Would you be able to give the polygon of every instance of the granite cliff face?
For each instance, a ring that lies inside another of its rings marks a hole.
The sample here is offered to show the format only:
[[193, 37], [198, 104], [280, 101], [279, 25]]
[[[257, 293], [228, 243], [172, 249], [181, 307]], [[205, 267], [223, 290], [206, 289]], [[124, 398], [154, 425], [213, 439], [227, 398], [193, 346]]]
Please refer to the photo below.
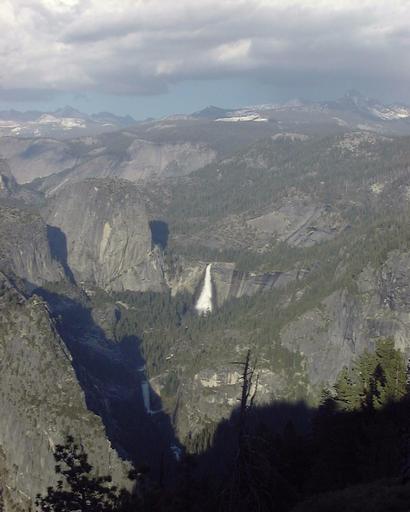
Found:
[[110, 473], [117, 484], [126, 485], [125, 475], [126, 467], [111, 448], [106, 438], [101, 419], [87, 409], [83, 392], [79, 385], [71, 363], [71, 357], [63, 341], [58, 335], [45, 303], [36, 294], [28, 299], [15, 288], [5, 275], [0, 273], [0, 411], [0, 451], [2, 455], [0, 478], [4, 495], [6, 510], [27, 509], [33, 506], [33, 500], [37, 493], [44, 493], [47, 487], [56, 482], [52, 452], [55, 445], [63, 442], [69, 432], [83, 444], [97, 473], [102, 474]]
[[14, 176], [19, 184], [27, 183], [38, 177], [44, 177], [71, 167], [77, 162], [77, 158], [73, 153], [68, 143], [46, 138], [40, 139], [32, 138], [0, 137], [0, 154], [8, 160], [12, 172]]
[[0, 159], [0, 198], [8, 198], [17, 192], [18, 187], [15, 179], [11, 172], [10, 168], [6, 160]]
[[126, 179], [133, 182], [148, 181], [155, 179], [177, 176], [184, 176], [214, 161], [217, 153], [209, 146], [202, 144], [177, 143], [169, 144], [137, 139], [135, 140], [130, 136], [125, 144], [128, 148], [118, 155], [118, 151], [112, 152], [103, 146], [98, 145], [79, 161], [73, 168], [58, 174], [50, 175], [38, 186], [48, 197], [56, 194], [62, 186], [89, 178], [117, 178]]
[[[308, 272], [307, 270], [294, 270], [286, 272], [250, 272], [242, 271], [237, 269], [235, 263], [223, 262], [212, 262], [211, 267], [212, 295], [212, 302], [214, 307], [220, 307], [228, 301], [232, 299], [238, 299], [242, 297], [250, 297], [256, 294], [286, 287], [291, 283], [298, 281], [304, 278]], [[207, 264], [202, 262], [194, 263], [186, 261], [182, 258], [177, 269], [173, 274], [168, 276], [168, 282], [173, 294], [184, 291], [186, 291], [197, 297], [203, 285], [205, 276], [205, 272]]]
[[281, 332], [281, 342], [291, 350], [303, 353], [310, 382], [314, 384], [332, 384], [343, 366], [350, 366], [353, 359], [367, 349], [372, 350], [377, 339], [390, 337], [395, 341], [395, 346], [409, 357], [410, 350], [410, 252], [391, 251], [379, 269], [368, 264], [360, 273], [357, 280], [357, 288], [354, 292], [343, 289], [336, 290], [317, 305], [287, 325]]
[[153, 246], [151, 233], [143, 199], [135, 186], [125, 181], [107, 179], [103, 180], [92, 179], [64, 187], [50, 202], [44, 213], [45, 220], [55, 231], [54, 243], [57, 251], [66, 252], [68, 265], [78, 282], [92, 283], [106, 290], [121, 291], [125, 290], [138, 291], [161, 291], [164, 287], [161, 255], [158, 249]]
[[18, 184], [14, 176], [11, 171], [8, 161], [0, 158], [0, 201], [4, 203], [24, 205], [37, 205], [41, 203], [43, 198], [41, 193]]
[[47, 227], [39, 214], [32, 210], [0, 206], [0, 268], [16, 275], [25, 280], [29, 286], [34, 285], [40, 286], [47, 282], [56, 282], [65, 279], [64, 269], [57, 260], [53, 258], [49, 244]]
[[247, 225], [251, 228], [257, 231], [261, 239], [273, 237], [292, 246], [299, 247], [310, 247], [316, 244], [336, 237], [346, 226], [339, 212], [329, 204], [325, 205], [317, 204], [308, 197], [300, 193], [300, 196], [288, 197], [283, 200], [281, 205], [276, 205], [275, 209], [269, 212], [248, 221]]
[[128, 160], [121, 165], [117, 173], [121, 177], [134, 181], [154, 175], [173, 176], [181, 176], [186, 175], [211, 163], [216, 157], [216, 152], [211, 148], [204, 144], [181, 143], [177, 144], [160, 144], [144, 140], [135, 140], [129, 147], [127, 152]]
[[123, 178], [134, 182], [163, 177], [184, 176], [211, 163], [216, 159], [217, 153], [209, 144], [199, 142], [155, 141], [142, 139], [130, 132], [124, 132], [111, 137], [86, 137], [68, 142], [47, 139], [37, 140], [23, 140], [7, 139], [7, 146], [0, 137], [0, 151], [9, 159], [12, 171], [19, 183], [27, 183], [37, 178], [43, 178], [36, 186], [48, 195], [54, 195], [61, 186], [91, 178]]
[[271, 291], [270, 290], [283, 288], [291, 283], [303, 278], [307, 271], [271, 272], [264, 273], [256, 272], [245, 272], [236, 269], [234, 264], [228, 263], [217, 263], [212, 265], [212, 271], [215, 290], [215, 303], [222, 306], [227, 300], [236, 299], [246, 296], [252, 296], [258, 293]]

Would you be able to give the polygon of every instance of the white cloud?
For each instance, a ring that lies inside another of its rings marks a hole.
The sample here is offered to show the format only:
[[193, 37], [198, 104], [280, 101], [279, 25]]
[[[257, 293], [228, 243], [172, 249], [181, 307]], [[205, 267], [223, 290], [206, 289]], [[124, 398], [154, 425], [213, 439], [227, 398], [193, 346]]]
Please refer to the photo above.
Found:
[[45, 8], [50, 10], [52, 11], [61, 12], [65, 13], [80, 5], [80, 0], [42, 0], [42, 4]]
[[147, 94], [163, 92], [169, 83], [182, 80], [249, 75], [284, 83], [303, 77], [310, 81], [337, 80], [341, 75], [385, 81], [393, 87], [409, 82], [410, 4], [407, 0], [221, 0], [179, 0], [175, 3], [168, 0], [2, 0], [0, 7], [0, 24], [2, 31], [0, 42], [0, 94], [21, 96], [56, 91], [88, 92], [95, 91], [122, 94]]
[[248, 57], [251, 46], [252, 43], [250, 39], [245, 39], [236, 41], [223, 44], [219, 46], [215, 49], [215, 57], [218, 62], [242, 61]]

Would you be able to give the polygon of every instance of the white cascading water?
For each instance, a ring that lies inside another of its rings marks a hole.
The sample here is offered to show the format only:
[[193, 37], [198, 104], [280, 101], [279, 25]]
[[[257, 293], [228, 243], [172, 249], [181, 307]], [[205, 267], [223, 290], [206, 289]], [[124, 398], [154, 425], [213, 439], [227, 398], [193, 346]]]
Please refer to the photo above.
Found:
[[143, 374], [141, 381], [140, 379], [140, 384], [143, 401], [144, 406], [145, 410], [148, 415], [154, 415], [162, 412], [162, 409], [156, 410], [151, 410], [151, 401], [150, 386], [149, 382], [145, 376], [145, 365], [138, 369], [138, 373], [139, 372]]
[[141, 383], [141, 388], [144, 406], [145, 410], [148, 415], [155, 415], [160, 413], [164, 410], [160, 409], [156, 410], [152, 410], [151, 407], [150, 385], [147, 380], [143, 380]]
[[204, 284], [197, 302], [195, 308], [199, 314], [204, 315], [208, 314], [208, 313], [212, 312], [213, 307], [212, 302], [212, 289], [211, 268], [212, 264], [208, 264], [206, 268], [205, 275]]
[[141, 388], [143, 399], [145, 409], [148, 414], [151, 414], [150, 400], [150, 396], [149, 383], [146, 381], [142, 381], [141, 384]]

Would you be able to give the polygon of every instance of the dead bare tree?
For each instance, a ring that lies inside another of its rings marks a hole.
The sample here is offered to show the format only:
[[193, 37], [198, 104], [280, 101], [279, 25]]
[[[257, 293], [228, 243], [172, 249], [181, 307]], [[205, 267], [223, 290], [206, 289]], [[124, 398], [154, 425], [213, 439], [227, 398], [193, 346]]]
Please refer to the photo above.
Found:
[[264, 463], [263, 459], [264, 455], [260, 453], [254, 445], [254, 438], [249, 430], [249, 415], [254, 403], [258, 388], [259, 376], [256, 372], [256, 360], [251, 361], [251, 351], [248, 350], [244, 361], [232, 363], [242, 368], [241, 378], [242, 384], [240, 402], [236, 426], [237, 438], [236, 454], [230, 479], [224, 494], [227, 499], [223, 500], [223, 509], [229, 512], [247, 510], [261, 511], [265, 509], [264, 504], [268, 499], [259, 485], [258, 478], [261, 467]]
[[246, 432], [246, 422], [248, 413], [254, 402], [257, 391], [258, 382], [259, 376], [257, 375], [254, 389], [252, 394], [252, 387], [256, 364], [256, 359], [252, 366], [250, 360], [251, 356], [251, 352], [249, 349], [244, 362], [234, 362], [233, 364], [238, 365], [243, 367], [242, 375], [241, 377], [242, 383], [240, 404], [238, 426], [238, 461], [240, 459], [245, 447], [244, 444]]

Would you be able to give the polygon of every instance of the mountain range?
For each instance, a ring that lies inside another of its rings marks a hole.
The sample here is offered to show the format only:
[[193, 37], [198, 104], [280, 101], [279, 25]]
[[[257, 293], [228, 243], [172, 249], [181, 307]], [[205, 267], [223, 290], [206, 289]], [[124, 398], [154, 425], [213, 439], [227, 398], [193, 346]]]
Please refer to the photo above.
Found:
[[[410, 355], [410, 110], [404, 106], [386, 106], [352, 91], [336, 102], [295, 102], [227, 110], [212, 106], [193, 114], [137, 123], [103, 114], [87, 118], [68, 108], [47, 115], [59, 120], [58, 129], [42, 134], [17, 132], [0, 136], [0, 408], [8, 413], [0, 415], [0, 481], [7, 510], [29, 510], [37, 493], [56, 481], [51, 452], [69, 431], [82, 441], [99, 473], [111, 472], [117, 485], [126, 485], [129, 460], [172, 475], [183, 451], [194, 453], [209, 442], [221, 421], [229, 418], [240, 397], [242, 376], [235, 362], [244, 360], [249, 349], [257, 361], [258, 385], [255, 401], [262, 407], [275, 402], [319, 404], [323, 390], [333, 386], [344, 367], [351, 367], [361, 354], [374, 350], [378, 339], [390, 338], [406, 358]], [[38, 126], [43, 114], [11, 114], [20, 126]], [[78, 125], [64, 128], [65, 119], [74, 119]]]
[[67, 105], [66, 107], [50, 112], [31, 111], [21, 112], [14, 110], [0, 111], [0, 136], [43, 137], [51, 137], [64, 138], [76, 136], [96, 134], [114, 130], [136, 124], [136, 121], [130, 116], [117, 116], [107, 112], [103, 112], [88, 115], [77, 110]]
[[[267, 104], [231, 109], [209, 106], [190, 115], [174, 115], [158, 121], [148, 119], [147, 123], [161, 123], [172, 120], [177, 121], [197, 120], [223, 122], [253, 122], [292, 123], [294, 117], [296, 123], [325, 124], [353, 127], [369, 129], [374, 131], [393, 130], [400, 132], [408, 130], [408, 121], [410, 117], [410, 106], [401, 104], [386, 105], [379, 101], [363, 96], [359, 91], [351, 90], [338, 100], [330, 101], [317, 101], [292, 100], [285, 103]], [[30, 111], [22, 112], [14, 110], [0, 111], [0, 136], [41, 137], [49, 137], [64, 139], [88, 135], [96, 135], [136, 125], [137, 121], [129, 115], [120, 116], [105, 112], [94, 114], [85, 114], [69, 106], [66, 106], [51, 112]]]

